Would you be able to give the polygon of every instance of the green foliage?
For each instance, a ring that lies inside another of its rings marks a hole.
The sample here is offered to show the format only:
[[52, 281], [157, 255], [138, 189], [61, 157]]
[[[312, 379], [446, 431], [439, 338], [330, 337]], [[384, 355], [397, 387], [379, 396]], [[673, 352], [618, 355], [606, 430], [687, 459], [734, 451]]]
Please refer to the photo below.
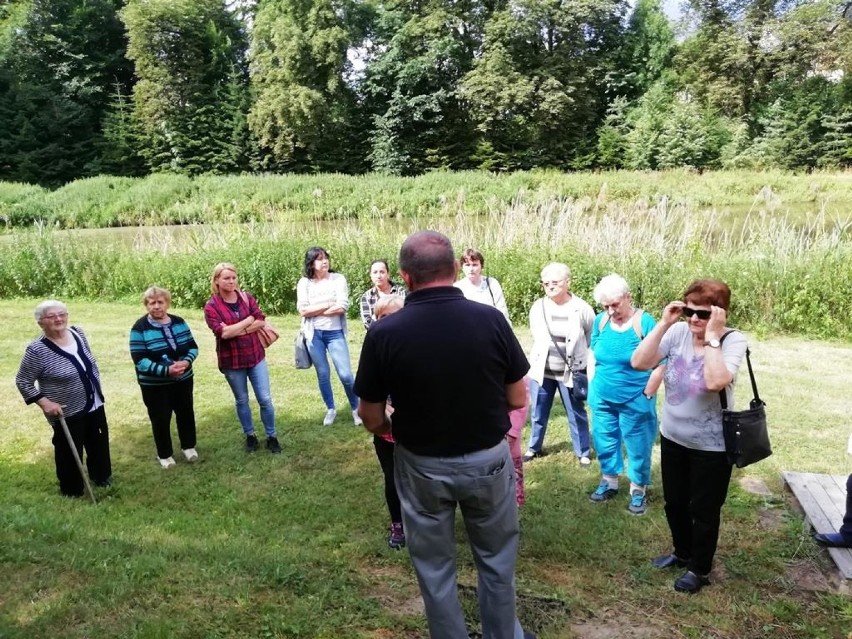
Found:
[[[89, 180], [45, 197], [69, 213], [67, 226], [80, 226], [83, 218], [96, 222], [99, 209], [91, 209], [84, 192], [102, 198], [128, 184], [127, 193], [148, 194], [147, 203], [184, 214], [192, 222], [199, 207], [188, 204], [196, 192], [214, 196], [204, 206], [219, 208], [222, 218], [230, 210], [232, 223], [115, 235], [96, 231], [56, 232], [43, 229], [14, 233], [0, 244], [0, 297], [47, 296], [132, 300], [152, 282], [167, 286], [182, 306], [200, 307], [208, 297], [209, 268], [221, 260], [238, 264], [244, 286], [262, 296], [266, 308], [276, 313], [294, 313], [296, 284], [306, 248], [319, 243], [330, 251], [334, 268], [346, 275], [350, 285], [352, 315], [356, 315], [358, 296], [369, 287], [368, 266], [377, 257], [394, 259], [402, 241], [412, 228], [435, 228], [446, 233], [457, 247], [475, 245], [487, 256], [488, 272], [502, 283], [514, 321], [524, 323], [531, 304], [540, 294], [539, 271], [550, 260], [568, 261], [574, 273], [573, 290], [587, 300], [600, 277], [615, 270], [629, 280], [639, 303], [655, 314], [693, 278], [711, 275], [727, 281], [734, 292], [733, 314], [737, 326], [762, 332], [783, 331], [818, 337], [851, 338], [852, 330], [846, 319], [852, 311], [852, 302], [845, 293], [852, 283], [849, 267], [852, 253], [847, 221], [813, 213], [797, 224], [776, 213], [778, 196], [767, 184], [748, 209], [755, 213], [723, 221], [721, 216], [698, 207], [702, 191], [734, 194], [743, 184], [708, 175], [692, 177], [683, 172], [669, 176], [683, 185], [683, 195], [675, 199], [659, 195], [647, 199], [617, 200], [629, 190], [639, 193], [651, 180], [648, 174], [636, 174], [636, 183], [609, 188], [600, 175], [587, 178], [600, 180], [596, 197], [551, 194], [553, 174], [538, 174], [538, 190], [518, 192], [502, 207], [487, 203], [487, 215], [452, 215], [424, 206], [415, 225], [374, 217], [326, 222], [259, 223], [239, 224], [239, 207], [229, 209], [221, 199], [226, 193], [262, 201], [260, 190], [250, 191], [232, 177], [214, 189], [215, 178], [158, 185], [164, 198], [157, 203], [147, 182], [118, 177], [108, 181]], [[830, 198], [830, 193], [810, 179], [797, 181], [812, 197]], [[121, 214], [128, 218], [147, 205], [128, 196]], [[783, 192], [785, 175], [760, 175]], [[848, 176], [837, 175], [837, 192], [848, 191]], [[411, 180], [397, 179], [385, 185], [412, 186]], [[483, 194], [497, 182], [481, 182]], [[279, 186], [311, 188], [292, 181]], [[357, 185], [375, 191], [376, 183]]]
[[121, 12], [128, 32], [128, 57], [135, 62], [138, 81], [134, 88], [134, 118], [140, 146], [138, 151], [152, 171], [171, 171], [193, 175], [205, 172], [225, 173], [243, 167], [245, 149], [238, 144], [242, 137], [240, 129], [245, 126], [245, 40], [241, 27], [219, 0], [131, 0]]
[[22, 3], [9, 13], [7, 25], [17, 25], [0, 35], [0, 179], [56, 185], [94, 171], [103, 118], [113, 84], [129, 86], [133, 66], [124, 58], [124, 34], [116, 12], [118, 0], [33, 0], [29, 3]]
[[[262, 154], [261, 168], [266, 170], [333, 171], [360, 172], [364, 167], [364, 148], [353, 125], [357, 123], [356, 97], [345, 79], [352, 72], [346, 51], [357, 44], [356, 21], [346, 23], [359, 8], [356, 3], [319, 0], [304, 2], [293, 0], [276, 0], [260, 5], [252, 32], [253, 42], [251, 53], [252, 82], [254, 98], [248, 122]], [[332, 153], [333, 148], [344, 148], [344, 153]]]

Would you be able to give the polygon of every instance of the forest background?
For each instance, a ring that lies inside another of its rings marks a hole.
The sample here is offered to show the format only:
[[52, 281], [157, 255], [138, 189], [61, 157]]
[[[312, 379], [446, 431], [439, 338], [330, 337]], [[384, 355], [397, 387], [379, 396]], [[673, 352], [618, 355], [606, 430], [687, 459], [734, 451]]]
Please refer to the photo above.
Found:
[[665, 16], [658, 0], [458, 0], [6, 0], [0, 3], [0, 179], [52, 187], [92, 175], [142, 176], [151, 173], [315, 172], [417, 174], [436, 169], [509, 171], [534, 168], [579, 169], [841, 168], [852, 166], [852, 3], [823, 0], [687, 0], [676, 23]]

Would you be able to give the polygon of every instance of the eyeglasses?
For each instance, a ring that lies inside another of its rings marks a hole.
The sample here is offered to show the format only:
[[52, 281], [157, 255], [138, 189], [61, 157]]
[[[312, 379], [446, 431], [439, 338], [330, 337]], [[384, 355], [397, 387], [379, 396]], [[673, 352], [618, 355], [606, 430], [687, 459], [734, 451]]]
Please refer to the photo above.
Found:
[[42, 316], [42, 319], [52, 321], [59, 319], [63, 319], [67, 318], [68, 314], [67, 312], [60, 312], [62, 313], [51, 314]]
[[711, 311], [709, 310], [696, 309], [686, 306], [684, 306], [682, 310], [684, 315], [688, 318], [690, 318], [694, 315], [698, 317], [698, 319], [703, 320], [708, 320], [711, 316]]
[[565, 282], [564, 278], [563, 280], [551, 281], [542, 281], [541, 283], [543, 287], [557, 287], [564, 283]]
[[604, 304], [601, 305], [604, 310], [616, 309], [621, 305], [624, 300], [625, 299], [622, 299], [615, 302], [608, 303]]

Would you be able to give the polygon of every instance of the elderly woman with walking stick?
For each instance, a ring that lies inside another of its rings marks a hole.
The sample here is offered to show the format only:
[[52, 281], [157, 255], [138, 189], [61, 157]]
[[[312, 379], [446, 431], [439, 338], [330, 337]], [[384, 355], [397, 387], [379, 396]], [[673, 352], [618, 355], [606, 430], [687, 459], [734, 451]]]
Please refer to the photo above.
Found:
[[[54, 430], [53, 442], [57, 477], [61, 494], [71, 497], [80, 497], [84, 495], [85, 478], [75, 458], [81, 459], [85, 450], [89, 478], [98, 486], [111, 485], [111, 467], [108, 430], [99, 370], [85, 334], [79, 327], [69, 325], [69, 314], [65, 304], [56, 300], [46, 300], [35, 306], [34, 317], [44, 334], [27, 345], [16, 378], [16, 385], [27, 404], [38, 404]], [[74, 445], [74, 449], [69, 445], [60, 422], [64, 419]]]

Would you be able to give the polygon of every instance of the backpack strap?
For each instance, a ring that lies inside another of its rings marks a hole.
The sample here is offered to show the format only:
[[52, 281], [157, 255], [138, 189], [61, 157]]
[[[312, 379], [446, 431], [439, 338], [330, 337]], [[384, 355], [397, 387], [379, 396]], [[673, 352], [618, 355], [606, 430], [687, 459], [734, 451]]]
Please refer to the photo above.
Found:
[[[636, 309], [631, 319], [633, 329], [640, 341], [644, 339], [644, 335], [642, 330], [641, 321], [645, 311], [641, 309]], [[604, 328], [611, 318], [608, 314], [604, 314], [599, 323], [598, 328], [599, 333], [602, 332]]]

